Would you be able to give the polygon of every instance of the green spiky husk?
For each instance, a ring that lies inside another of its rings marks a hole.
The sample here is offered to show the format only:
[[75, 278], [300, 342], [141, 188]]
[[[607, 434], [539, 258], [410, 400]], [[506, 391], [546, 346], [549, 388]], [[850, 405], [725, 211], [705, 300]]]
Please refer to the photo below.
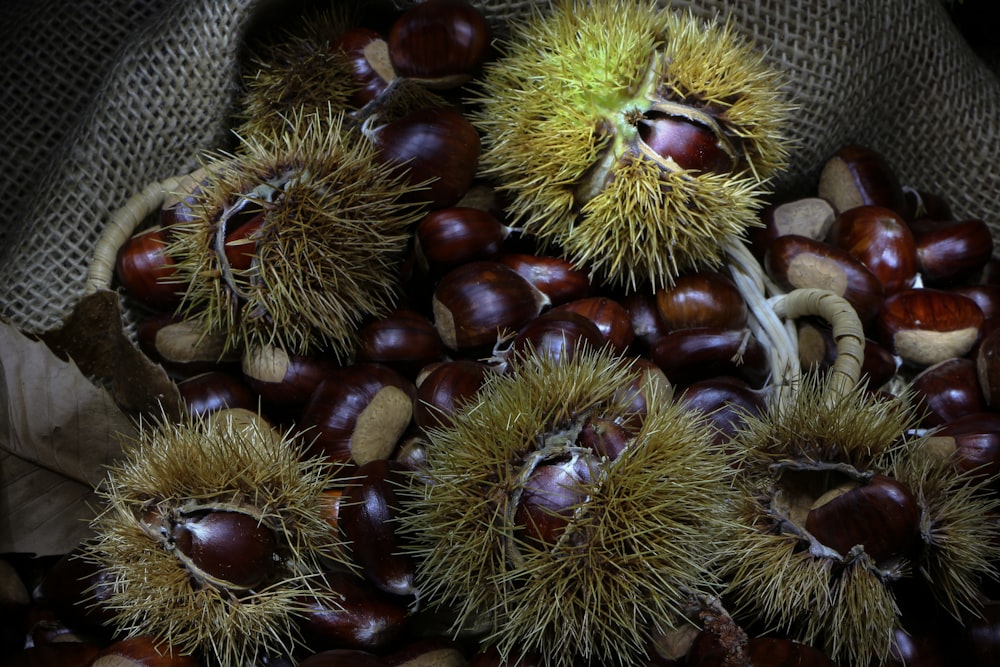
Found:
[[[130, 636], [150, 635], [168, 649], [200, 655], [212, 665], [251, 665], [267, 655], [289, 654], [298, 638], [296, 615], [307, 610], [306, 602], [318, 599], [336, 609], [339, 602], [321, 586], [325, 563], [346, 561], [339, 539], [323, 518], [323, 492], [334, 474], [328, 463], [303, 459], [293, 442], [254, 425], [222, 416], [143, 425], [135, 441], [129, 444], [125, 459], [111, 468], [105, 484], [98, 490], [106, 506], [94, 521], [95, 536], [87, 555], [105, 571], [110, 580], [108, 599], [101, 604], [116, 614], [117, 631]], [[170, 550], [145, 517], [193, 508], [222, 508], [249, 513], [276, 532], [280, 560], [271, 576], [253, 591], [237, 593], [215, 585], [201, 583]]]
[[[199, 321], [205, 330], [225, 333], [227, 349], [266, 344], [301, 353], [326, 347], [343, 360], [353, 351], [358, 326], [367, 316], [382, 317], [394, 307], [398, 291], [398, 271], [412, 228], [423, 209], [401, 199], [416, 190], [396, 168], [377, 162], [374, 147], [338, 113], [294, 114], [287, 132], [245, 138], [236, 156], [218, 156], [194, 208], [199, 214], [193, 222], [174, 225], [167, 253], [176, 259], [178, 278], [188, 286], [181, 309], [188, 318]], [[216, 249], [221, 213], [242, 199], [258, 202], [267, 211], [253, 266], [245, 271], [228, 270]]]
[[587, 500], [575, 508], [573, 520], [565, 534], [573, 537], [548, 546], [523, 539], [512, 517], [520, 486], [519, 475], [547, 433], [568, 429], [581, 415], [596, 414], [612, 418], [627, 416], [627, 399], [621, 392], [635, 373], [626, 362], [605, 352], [585, 352], [563, 363], [530, 354], [518, 362], [512, 374], [494, 377], [472, 403], [453, 416], [454, 426], [429, 433], [426, 478], [404, 514], [404, 530], [413, 538], [418, 561], [417, 582], [424, 596], [454, 609], [457, 629], [477, 626], [484, 618], [491, 628], [485, 640], [505, 653], [523, 650], [541, 653], [548, 665], [567, 667], [580, 657], [598, 664], [629, 664], [645, 654], [652, 634], [684, 623], [683, 612], [692, 597], [717, 592], [716, 564], [726, 557], [726, 536], [732, 532], [729, 513], [734, 503], [731, 458], [715, 448], [708, 424], [657, 393], [637, 438], [616, 461], [601, 464], [602, 472], [584, 487]]
[[[887, 656], [900, 615], [891, 583], [904, 577], [923, 576], [934, 594], [957, 618], [959, 610], [974, 608], [977, 587], [984, 577], [996, 575], [993, 563], [1000, 554], [994, 517], [998, 502], [986, 493], [983, 482], [961, 476], [949, 462], [929, 456], [925, 435], [911, 435], [920, 418], [907, 391], [891, 399], [871, 397], [862, 384], [836, 400], [828, 400], [825, 375], [807, 374], [795, 394], [771, 406], [763, 415], [748, 418], [736, 442], [744, 449], [745, 465], [740, 476], [742, 499], [739, 513], [748, 530], [736, 536], [735, 554], [727, 564], [728, 598], [735, 613], [788, 633], [795, 639], [823, 648], [830, 657], [846, 665], [867, 665], [873, 656]], [[844, 471], [886, 474], [906, 484], [921, 509], [922, 552], [878, 568], [863, 551], [841, 556], [823, 551], [789, 521], [782, 495], [781, 471], [793, 470]]]
[[[780, 128], [790, 108], [780, 94], [780, 77], [764, 63], [763, 57], [725, 25], [701, 23], [690, 15], [663, 10], [651, 4], [617, 0], [584, 3], [570, 0], [556, 3], [551, 14], [537, 13], [514, 29], [499, 61], [487, 65], [472, 120], [485, 136], [481, 169], [509, 193], [511, 211], [527, 232], [560, 248], [569, 257], [610, 283], [667, 285], [684, 269], [721, 264], [724, 244], [738, 238], [753, 224], [769, 178], [785, 166], [787, 152]], [[741, 158], [736, 172], [724, 176], [687, 170], [663, 170], [628, 147], [637, 132], [626, 117], [649, 108], [652, 99], [668, 99], [711, 111]]]

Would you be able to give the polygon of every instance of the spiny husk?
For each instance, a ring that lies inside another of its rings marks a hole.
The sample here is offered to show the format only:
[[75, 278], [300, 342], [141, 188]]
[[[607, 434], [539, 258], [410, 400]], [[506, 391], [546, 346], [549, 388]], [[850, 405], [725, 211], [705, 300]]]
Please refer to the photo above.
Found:
[[425, 597], [454, 609], [457, 631], [485, 619], [491, 628], [485, 640], [506, 653], [523, 650], [540, 653], [548, 666], [567, 667], [579, 658], [599, 664], [630, 664], [646, 652], [652, 633], [684, 624], [683, 612], [691, 596], [717, 592], [716, 565], [725, 558], [734, 500], [732, 459], [714, 446], [708, 422], [652, 390], [650, 410], [636, 438], [614, 462], [602, 462], [565, 532], [575, 537], [547, 546], [524, 539], [512, 518], [516, 495], [524, 481], [518, 475], [545, 437], [586, 414], [627, 417], [628, 399], [621, 390], [637, 372], [624, 360], [607, 352], [585, 351], [562, 363], [529, 352], [512, 365], [512, 373], [492, 377], [473, 402], [454, 415], [452, 427], [430, 431], [425, 484], [415, 484], [417, 496], [408, 503], [402, 525], [413, 538], [419, 563], [417, 581]]
[[864, 473], [891, 473], [893, 462], [908, 446], [905, 435], [916, 424], [917, 416], [907, 394], [893, 398], [872, 398], [862, 384], [833, 401], [827, 394], [827, 376], [815, 373], [804, 376], [796, 393], [772, 404], [763, 415], [749, 417], [735, 444], [744, 449], [745, 459], [739, 480], [744, 494], [739, 511], [745, 529], [734, 538], [737, 544], [725, 570], [734, 613], [752, 618], [769, 627], [779, 628], [802, 642], [822, 647], [834, 660], [856, 665], [866, 664], [872, 656], [887, 656], [899, 612], [888, 582], [906, 575], [912, 567], [904, 558], [887, 570], [879, 569], [863, 551], [838, 557], [812, 552], [808, 537], [789, 525], [775, 506], [780, 475], [774, 467], [789, 464], [808, 466], [838, 466]]
[[990, 487], [990, 478], [960, 472], [948, 458], [937, 455], [921, 443], [907, 451], [894, 465], [893, 475], [916, 491], [922, 510], [921, 533], [925, 547], [920, 564], [920, 574], [925, 577], [935, 598], [955, 618], [964, 618], [968, 612], [977, 613], [981, 606], [979, 592], [983, 581], [998, 579], [997, 565], [1000, 561], [1000, 523], [996, 520], [1000, 509], [1000, 498]]
[[[187, 317], [199, 321], [205, 330], [225, 333], [227, 349], [269, 344], [297, 353], [325, 347], [343, 359], [354, 349], [357, 327], [367, 316], [382, 317], [394, 307], [398, 291], [398, 269], [409, 240], [411, 225], [421, 216], [422, 208], [401, 200], [419, 188], [408, 183], [405, 174], [377, 161], [374, 147], [340, 114], [328, 110], [325, 114], [293, 114], [286, 132], [245, 137], [237, 155], [217, 157], [200, 192], [195, 221], [171, 226], [173, 239], [166, 251], [176, 259], [178, 279], [188, 285], [182, 308]], [[267, 211], [252, 267], [242, 272], [231, 269], [216, 249], [221, 216], [242, 201], [255, 202]]]
[[[525, 231], [560, 248], [565, 255], [611, 284], [667, 286], [683, 270], [722, 264], [725, 243], [739, 239], [749, 226], [757, 224], [756, 213], [767, 190], [766, 181], [785, 166], [787, 151], [780, 128], [790, 108], [780, 93], [780, 77], [728, 24], [702, 23], [692, 16], [629, 0], [563, 1], [555, 3], [550, 14], [539, 11], [513, 28], [511, 38], [501, 46], [502, 58], [486, 66], [472, 119], [484, 135], [483, 174], [495, 178], [510, 199], [510, 210]], [[717, 112], [716, 119], [741, 158], [735, 172], [725, 175], [657, 166], [628, 144], [636, 136], [628, 115], [643, 111], [658, 97]]]
[[[294, 442], [236, 414], [225, 414], [175, 423], [162, 422], [142, 425], [124, 460], [112, 467], [105, 484], [98, 490], [106, 505], [93, 524], [96, 536], [87, 553], [111, 578], [106, 606], [116, 614], [118, 631], [130, 636], [148, 635], [172, 650], [201, 655], [210, 665], [251, 665], [268, 655], [289, 654], [298, 638], [296, 615], [307, 610], [306, 603], [318, 599], [336, 609], [340, 602], [322, 587], [321, 572], [332, 562], [346, 562], [339, 539], [323, 518], [324, 503], [321, 494], [333, 477], [329, 463], [304, 459]], [[238, 595], [223, 587], [197, 583], [189, 570], [168, 548], [143, 519], [151, 510], [163, 516], [172, 509], [219, 508], [252, 514], [276, 533], [280, 561], [271, 577], [249, 593]]]

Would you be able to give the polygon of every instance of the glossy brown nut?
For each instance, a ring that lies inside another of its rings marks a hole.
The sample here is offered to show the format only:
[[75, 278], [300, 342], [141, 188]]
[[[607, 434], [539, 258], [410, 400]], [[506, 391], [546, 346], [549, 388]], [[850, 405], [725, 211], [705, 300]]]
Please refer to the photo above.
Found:
[[901, 291], [885, 299], [877, 324], [879, 341], [908, 363], [920, 367], [929, 366], [949, 358], [964, 356], [972, 350], [980, 335], [984, 320], [982, 312], [972, 299], [950, 292], [926, 288], [916, 288]]
[[247, 383], [268, 405], [282, 408], [303, 407], [319, 384], [340, 365], [333, 359], [319, 355], [295, 354], [274, 346], [263, 345], [246, 349], [242, 359], [242, 372]]
[[825, 163], [819, 176], [818, 195], [831, 202], [838, 213], [862, 205], [874, 205], [886, 207], [902, 215], [907, 209], [904, 191], [897, 175], [884, 156], [872, 148], [856, 144], [841, 146]]
[[913, 547], [919, 537], [920, 508], [910, 489], [903, 483], [884, 475], [876, 475], [868, 481], [852, 488], [837, 488], [816, 500], [808, 512], [805, 527], [819, 542], [845, 556], [857, 545], [861, 545], [876, 564], [885, 563], [888, 559], [904, 555]]
[[454, 205], [468, 190], [474, 178], [481, 150], [481, 142], [478, 132], [468, 119], [459, 112], [448, 108], [419, 109], [377, 128], [369, 134], [376, 147], [378, 159], [386, 164], [397, 165], [396, 170], [414, 185], [427, 183], [426, 187], [416, 191], [408, 198], [413, 201], [427, 203], [433, 210]]
[[743, 379], [756, 388], [762, 387], [769, 374], [770, 369], [767, 351], [749, 330], [726, 329], [707, 327], [673, 331], [657, 341], [651, 351], [651, 358], [663, 370], [670, 382], [676, 385], [688, 385], [697, 381], [719, 376], [734, 376]]
[[678, 277], [673, 286], [656, 290], [656, 305], [662, 322], [670, 331], [689, 328], [710, 327], [740, 329], [746, 326], [748, 318], [748, 308], [740, 292], [731, 279], [722, 273], [705, 271], [684, 274]]
[[206, 575], [228, 587], [248, 589], [264, 583], [275, 567], [277, 539], [273, 530], [260, 522], [258, 518], [236, 511], [208, 510], [181, 514], [172, 523], [171, 536], [176, 548], [198, 572]]
[[395, 78], [388, 52], [388, 44], [377, 31], [362, 27], [355, 27], [341, 33], [331, 44], [332, 49], [343, 51], [349, 59], [354, 87], [354, 91], [349, 99], [350, 104], [359, 109], [382, 94], [388, 86], [389, 81]]
[[506, 253], [499, 256], [498, 260], [515, 271], [546, 296], [551, 304], [557, 305], [589, 296], [592, 291], [592, 285], [586, 272], [576, 267], [567, 260], [556, 257], [523, 253]]
[[734, 167], [734, 159], [726, 152], [714, 131], [710, 128], [686, 117], [674, 116], [653, 112], [646, 112], [637, 123], [638, 135], [642, 142], [658, 155], [664, 158], [670, 159], [683, 169], [701, 172], [730, 173]]
[[591, 415], [586, 419], [577, 436], [577, 444], [582, 447], [588, 448], [598, 456], [612, 461], [618, 458], [634, 438], [634, 434], [624, 426], [614, 421], [595, 415]]
[[670, 401], [674, 395], [674, 387], [663, 370], [653, 360], [646, 357], [630, 357], [628, 362], [633, 373], [628, 381], [616, 389], [614, 396], [616, 402], [621, 401], [626, 409], [627, 416], [624, 425], [634, 431], [638, 430], [648, 413], [649, 406], [655, 391], [656, 401]]
[[490, 212], [470, 207], [453, 206], [433, 211], [425, 216], [417, 224], [414, 232], [416, 253], [430, 269], [448, 269], [464, 263], [492, 258], [500, 253], [504, 241], [510, 234], [510, 228], [504, 225]]
[[878, 313], [884, 297], [884, 291], [880, 282], [870, 270], [846, 251], [830, 244], [795, 235], [786, 235], [775, 240], [765, 255], [764, 267], [768, 275], [782, 288], [789, 291], [798, 288], [813, 288], [826, 289], [846, 299], [856, 311], [863, 323], [872, 321]]
[[446, 361], [432, 366], [427, 373], [418, 378], [414, 417], [416, 424], [423, 429], [451, 426], [451, 416], [465, 404], [473, 399], [478, 391], [494, 372], [488, 365], [478, 361], [460, 359]]
[[746, 422], [747, 418], [762, 414], [766, 406], [766, 394], [749, 386], [745, 381], [730, 377], [718, 377], [698, 381], [688, 385], [678, 399], [687, 409], [701, 411], [715, 430], [715, 441], [719, 444], [727, 442], [737, 434]]
[[634, 341], [634, 334], [628, 310], [620, 303], [608, 297], [593, 296], [575, 300], [553, 307], [552, 311], [557, 313], [568, 312], [579, 314], [594, 323], [598, 329], [605, 343], [616, 353], [624, 353]]
[[265, 219], [265, 214], [261, 212], [254, 215], [247, 220], [239, 224], [233, 229], [227, 231], [224, 244], [224, 253], [229, 266], [238, 271], [245, 271], [251, 268], [257, 249], [257, 244]]
[[571, 521], [574, 509], [587, 499], [582, 483], [589, 479], [589, 471], [582, 459], [557, 463], [538, 465], [525, 483], [515, 513], [515, 521], [522, 529], [521, 535], [532, 543], [554, 545]]
[[941, 194], [909, 188], [904, 191], [906, 207], [902, 213], [905, 220], [910, 221], [922, 219], [945, 220], [952, 220], [952, 212], [948, 202]]
[[71, 629], [91, 635], [96, 638], [110, 638], [115, 630], [115, 613], [104, 604], [110, 597], [114, 581], [111, 574], [83, 555], [82, 549], [78, 547], [60, 558], [46, 573], [38, 589], [38, 598], [43, 606], [53, 611], [59, 619]]
[[382, 657], [390, 667], [468, 667], [465, 652], [458, 642], [447, 637], [439, 635], [411, 639], [395, 650]]
[[916, 278], [918, 265], [916, 242], [909, 227], [901, 216], [893, 210], [879, 206], [865, 205], [846, 210], [837, 216], [829, 232], [828, 242], [847, 251], [866, 266], [881, 282], [886, 296], [902, 289], [912, 287]]
[[195, 657], [188, 655], [183, 655], [176, 650], [172, 650], [160, 640], [145, 636], [137, 636], [119, 640], [101, 650], [92, 663], [90, 667], [199, 667], [201, 663]]
[[394, 69], [399, 75], [415, 79], [431, 88], [449, 88], [457, 86], [471, 78], [486, 58], [491, 40], [491, 32], [484, 15], [476, 8], [465, 2], [450, 0], [432, 0], [417, 4], [401, 14], [392, 24], [388, 37], [389, 52]]
[[1000, 664], [1000, 603], [990, 602], [983, 606], [979, 613], [971, 614], [965, 623], [965, 629], [961, 637], [962, 657], [961, 663], [966, 667], [989, 667]]
[[368, 322], [359, 329], [355, 357], [357, 361], [379, 363], [393, 368], [408, 378], [415, 377], [418, 371], [428, 364], [445, 358], [445, 347], [430, 319], [412, 309], [400, 308], [385, 317]]
[[916, 243], [920, 271], [926, 285], [943, 286], [958, 284], [976, 279], [993, 255], [993, 238], [989, 227], [984, 221], [977, 219], [968, 219], [956, 221], [937, 221], [925, 219], [909, 223]]
[[235, 373], [220, 371], [209, 371], [185, 379], [177, 383], [178, 390], [188, 413], [194, 416], [201, 416], [228, 408], [234, 409], [240, 408], [256, 412], [259, 406], [259, 399], [243, 378]]
[[335, 606], [327, 605], [315, 599], [304, 601], [307, 608], [297, 617], [306, 643], [313, 650], [319, 651], [337, 648], [358, 649], [368, 651], [382, 651], [393, 646], [404, 637], [410, 615], [407, 599], [384, 592], [366, 580], [349, 572], [338, 571], [325, 573], [324, 578], [327, 588], [336, 595], [339, 604]]
[[163, 366], [171, 375], [179, 377], [190, 377], [204, 372], [234, 369], [240, 358], [237, 352], [226, 349], [224, 335], [206, 331], [195, 321], [185, 320], [173, 315], [162, 313], [145, 318], [138, 323], [136, 331], [139, 348], [153, 361]]
[[449, 349], [462, 351], [492, 349], [501, 331], [514, 332], [539, 315], [548, 302], [547, 297], [516, 272], [504, 264], [492, 261], [482, 261], [462, 265], [448, 272], [441, 280], [435, 290], [432, 302], [435, 326], [441, 339]]
[[309, 453], [336, 462], [363, 464], [374, 459], [388, 458], [411, 421], [416, 390], [412, 382], [385, 365], [360, 362], [336, 369], [318, 385], [303, 409], [299, 422], [304, 438], [309, 444]]
[[164, 252], [168, 242], [164, 228], [153, 227], [135, 234], [123, 243], [119, 250], [116, 258], [115, 273], [120, 283], [129, 296], [152, 308], [160, 310], [173, 310], [180, 302], [186, 287], [178, 281], [178, 277], [175, 260]]
[[765, 206], [759, 214], [761, 225], [752, 227], [747, 231], [751, 251], [758, 260], [762, 261], [767, 249], [773, 240], [781, 236], [792, 234], [819, 240], [825, 240], [836, 215], [834, 208], [828, 201], [819, 197], [803, 197]]
[[505, 371], [516, 365], [517, 355], [534, 354], [560, 361], [571, 359], [582, 349], [596, 350], [605, 346], [605, 339], [595, 322], [580, 314], [572, 311], [559, 312], [551, 310], [533, 319], [520, 329], [508, 348], [504, 353], [505, 361], [501, 369]]
[[[101, 652], [101, 645], [94, 642], [59, 642], [33, 645], [5, 655], [2, 663], [3, 667], [90, 667]], [[131, 663], [123, 663], [123, 667], [131, 667]]]
[[950, 667], [953, 663], [950, 649], [945, 644], [941, 637], [931, 632], [915, 632], [897, 628], [893, 631], [889, 654], [884, 661], [872, 661], [872, 667]]
[[380, 590], [394, 595], [407, 597], [416, 593], [415, 580], [416, 563], [411, 556], [401, 551], [405, 541], [397, 531], [400, 505], [396, 490], [405, 483], [404, 468], [399, 462], [377, 458], [359, 466], [345, 491], [340, 507], [339, 523], [342, 533], [349, 544], [353, 559], [360, 566], [365, 578]]
[[950, 358], [932, 365], [920, 371], [910, 382], [915, 399], [926, 412], [921, 420], [921, 425], [925, 427], [939, 426], [964, 416], [984, 411], [986, 406], [977, 374], [976, 361], [966, 358]]
[[647, 352], [655, 343], [659, 339], [669, 333], [670, 329], [662, 319], [657, 304], [655, 294], [645, 291], [630, 292], [622, 300], [622, 304], [628, 311], [634, 334], [634, 346], [639, 353]]

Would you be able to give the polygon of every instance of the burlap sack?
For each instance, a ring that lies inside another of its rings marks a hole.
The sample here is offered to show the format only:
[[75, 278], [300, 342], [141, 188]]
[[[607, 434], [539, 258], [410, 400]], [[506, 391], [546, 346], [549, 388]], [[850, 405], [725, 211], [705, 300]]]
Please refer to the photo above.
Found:
[[[0, 313], [26, 331], [42, 331], [57, 325], [80, 297], [93, 248], [112, 211], [148, 184], [194, 168], [201, 150], [225, 146], [249, 36], [303, 9], [304, 3], [271, 0], [9, 0], [0, 4], [0, 90], [3, 95], [0, 174]], [[768, 50], [770, 60], [787, 73], [790, 94], [800, 107], [790, 131], [796, 142], [789, 171], [777, 185], [784, 192], [811, 191], [823, 160], [841, 144], [858, 141], [884, 153], [907, 184], [944, 194], [958, 216], [1000, 220], [1000, 80], [961, 36], [939, 0], [677, 0], [672, 4], [704, 16], [731, 11], [736, 27]], [[477, 0], [500, 35], [506, 23], [528, 12], [533, 3], [520, 0]]]

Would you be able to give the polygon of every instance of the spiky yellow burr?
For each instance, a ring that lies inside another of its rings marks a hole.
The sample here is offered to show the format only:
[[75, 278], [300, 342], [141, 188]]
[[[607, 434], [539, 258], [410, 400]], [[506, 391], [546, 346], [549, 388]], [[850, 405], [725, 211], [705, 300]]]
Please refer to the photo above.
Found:
[[665, 286], [683, 270], [722, 264], [725, 244], [740, 239], [768, 191], [767, 180], [785, 166], [787, 151], [781, 128], [790, 108], [781, 91], [781, 77], [752, 45], [738, 36], [731, 24], [697, 20], [694, 16], [631, 0], [559, 0], [547, 14], [540, 11], [514, 27], [498, 61], [488, 65], [476, 96], [475, 122], [484, 135], [483, 169], [509, 196], [511, 212], [527, 232], [560, 248], [566, 255], [610, 284]]
[[[470, 404], [453, 416], [451, 426], [430, 431], [426, 467], [406, 510], [403, 527], [414, 541], [418, 565], [417, 583], [423, 598], [448, 606], [456, 614], [456, 629], [489, 626], [485, 642], [497, 645], [504, 655], [517, 651], [538, 652], [551, 667], [568, 667], [580, 659], [595, 664], [629, 664], [645, 654], [651, 637], [688, 622], [684, 614], [691, 600], [717, 591], [716, 566], [726, 558], [726, 536], [734, 530], [729, 513], [734, 504], [732, 458], [715, 448], [708, 423], [670, 400], [663, 388], [609, 352], [586, 348], [562, 362], [532, 351], [517, 357], [510, 373], [493, 377]], [[648, 412], [635, 415], [632, 400], [637, 387], [646, 393]]]
[[102, 602], [116, 615], [118, 631], [131, 636], [149, 636], [171, 650], [195, 654], [209, 665], [250, 666], [265, 658], [289, 654], [298, 640], [297, 617], [318, 600], [337, 608], [338, 601], [322, 587], [322, 574], [332, 563], [345, 561], [337, 534], [325, 520], [323, 493], [334, 472], [328, 463], [304, 459], [291, 440], [275, 432], [251, 412], [228, 411], [204, 418], [144, 425], [122, 461], [112, 467], [101, 491], [106, 506], [93, 523], [96, 536], [87, 554], [108, 574], [108, 598]]

